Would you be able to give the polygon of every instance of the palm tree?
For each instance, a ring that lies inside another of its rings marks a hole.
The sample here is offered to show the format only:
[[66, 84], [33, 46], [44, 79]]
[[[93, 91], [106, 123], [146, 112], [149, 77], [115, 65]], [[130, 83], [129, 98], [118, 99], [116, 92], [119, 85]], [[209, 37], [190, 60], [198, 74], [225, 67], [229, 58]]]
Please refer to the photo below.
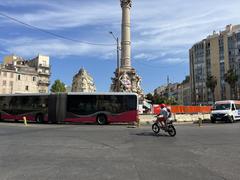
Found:
[[217, 85], [217, 80], [215, 76], [209, 75], [207, 76], [206, 87], [209, 88], [212, 94], [212, 101], [215, 102], [215, 96], [214, 92]]
[[231, 98], [235, 98], [234, 99], [236, 98], [236, 84], [238, 80], [238, 76], [237, 75], [233, 69], [229, 69], [227, 73], [224, 74], [224, 80], [230, 85], [231, 91]]

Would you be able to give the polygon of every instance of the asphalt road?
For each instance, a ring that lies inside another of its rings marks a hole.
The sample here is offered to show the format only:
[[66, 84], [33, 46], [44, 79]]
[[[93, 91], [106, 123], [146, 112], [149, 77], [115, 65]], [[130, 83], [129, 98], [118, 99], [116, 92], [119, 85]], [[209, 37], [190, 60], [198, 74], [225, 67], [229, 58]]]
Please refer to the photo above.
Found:
[[240, 180], [240, 122], [233, 124], [205, 124], [202, 128], [195, 125], [176, 125], [177, 133], [177, 137], [169, 137], [163, 133], [158, 136], [153, 135], [150, 126], [143, 126], [139, 128], [132, 128], [125, 125], [111, 125], [107, 126], [87, 125], [44, 125], [32, 124], [26, 127], [19, 123], [0, 123], [0, 180], [76, 180], [80, 179], [85, 180], [99, 179], [140, 180], [168, 179], [187, 180], [204, 179], [211, 180], [233, 179]]

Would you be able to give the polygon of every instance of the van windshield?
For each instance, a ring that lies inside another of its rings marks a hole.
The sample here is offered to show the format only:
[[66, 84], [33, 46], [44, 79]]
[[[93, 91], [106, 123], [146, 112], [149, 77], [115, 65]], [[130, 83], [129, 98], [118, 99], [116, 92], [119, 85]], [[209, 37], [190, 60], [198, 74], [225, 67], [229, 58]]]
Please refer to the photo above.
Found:
[[213, 110], [229, 110], [231, 106], [230, 105], [232, 104], [215, 104], [213, 108]]

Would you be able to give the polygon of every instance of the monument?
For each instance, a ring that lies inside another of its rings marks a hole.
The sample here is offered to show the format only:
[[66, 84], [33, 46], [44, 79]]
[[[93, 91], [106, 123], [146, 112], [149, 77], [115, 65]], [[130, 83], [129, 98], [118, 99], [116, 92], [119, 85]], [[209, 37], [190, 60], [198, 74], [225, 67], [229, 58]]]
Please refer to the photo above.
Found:
[[77, 74], [73, 77], [72, 90], [72, 92], [95, 92], [96, 90], [96, 89], [93, 79], [84, 68], [81, 68]]
[[141, 77], [137, 75], [136, 71], [131, 65], [131, 44], [130, 15], [130, 11], [132, 4], [132, 0], [120, 0], [122, 11], [122, 19], [121, 40], [121, 60], [120, 67], [117, 67], [116, 72], [115, 70], [115, 75], [112, 79], [111, 91], [116, 92], [133, 92], [139, 94], [140, 97], [143, 97], [143, 91], [140, 85], [141, 83]]

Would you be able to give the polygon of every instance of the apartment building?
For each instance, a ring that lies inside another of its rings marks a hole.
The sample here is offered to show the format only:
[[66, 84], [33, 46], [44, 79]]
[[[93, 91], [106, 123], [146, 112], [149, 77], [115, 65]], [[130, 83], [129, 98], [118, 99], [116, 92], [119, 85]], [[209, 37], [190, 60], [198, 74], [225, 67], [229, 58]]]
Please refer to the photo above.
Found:
[[218, 33], [214, 31], [213, 34], [204, 39], [199, 42], [195, 43], [189, 51], [190, 67], [190, 76], [191, 92], [191, 96], [192, 104], [211, 104], [213, 100], [211, 92], [206, 86], [206, 82], [207, 76], [215, 76], [217, 81], [217, 85], [214, 92], [215, 96], [215, 100], [219, 100], [230, 99], [232, 93], [229, 84], [224, 80], [224, 76], [228, 71], [229, 69], [233, 69], [237, 73], [238, 77], [237, 88], [239, 93], [240, 87], [240, 25], [227, 25], [223, 31], [218, 32]]
[[0, 94], [4, 94], [25, 93], [47, 93], [48, 91], [48, 87], [50, 84], [49, 77], [50, 79], [50, 69], [49, 58], [48, 56], [38, 55], [37, 57], [30, 60], [26, 60], [21, 57], [14, 55], [9, 55], [11, 56], [6, 56], [3, 61], [3, 64], [0, 65]]

